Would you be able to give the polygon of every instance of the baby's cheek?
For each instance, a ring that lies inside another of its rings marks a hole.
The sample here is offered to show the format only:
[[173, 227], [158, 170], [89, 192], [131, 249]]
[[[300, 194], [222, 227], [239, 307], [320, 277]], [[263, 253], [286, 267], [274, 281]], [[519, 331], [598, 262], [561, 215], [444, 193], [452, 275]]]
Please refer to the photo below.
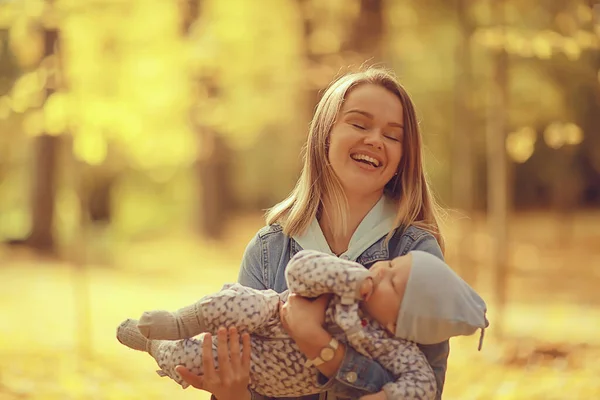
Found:
[[385, 283], [382, 283], [374, 288], [372, 296], [367, 303], [367, 307], [366, 311], [379, 323], [385, 326], [389, 324], [395, 324], [395, 323], [399, 309], [398, 298], [394, 291], [387, 287]]

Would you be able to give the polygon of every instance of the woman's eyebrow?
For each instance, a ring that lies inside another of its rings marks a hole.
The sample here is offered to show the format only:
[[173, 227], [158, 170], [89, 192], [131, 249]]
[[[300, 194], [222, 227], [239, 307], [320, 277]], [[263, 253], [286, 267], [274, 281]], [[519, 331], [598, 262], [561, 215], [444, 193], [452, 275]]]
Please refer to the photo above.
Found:
[[[350, 109], [343, 114], [346, 114], [357, 113], [362, 115], [370, 119], [374, 119], [374, 115], [370, 113], [359, 109]], [[404, 125], [400, 123], [395, 122], [391, 122], [386, 125], [393, 127], [404, 128]]]
[[374, 117], [373, 115], [365, 111], [358, 109], [351, 109], [347, 111], [343, 114], [357, 113], [362, 115], [368, 118], [373, 119]]

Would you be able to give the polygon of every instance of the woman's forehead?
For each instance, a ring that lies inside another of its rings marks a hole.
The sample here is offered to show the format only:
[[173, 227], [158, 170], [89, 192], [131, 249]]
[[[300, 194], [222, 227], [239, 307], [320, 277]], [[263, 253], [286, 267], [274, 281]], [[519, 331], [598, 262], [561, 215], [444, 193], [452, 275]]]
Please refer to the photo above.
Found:
[[385, 88], [375, 84], [363, 84], [351, 89], [347, 94], [340, 111], [343, 113], [353, 110], [358, 110], [371, 115], [379, 115], [384, 118], [401, 125], [403, 117], [403, 107], [401, 102], [396, 95]]

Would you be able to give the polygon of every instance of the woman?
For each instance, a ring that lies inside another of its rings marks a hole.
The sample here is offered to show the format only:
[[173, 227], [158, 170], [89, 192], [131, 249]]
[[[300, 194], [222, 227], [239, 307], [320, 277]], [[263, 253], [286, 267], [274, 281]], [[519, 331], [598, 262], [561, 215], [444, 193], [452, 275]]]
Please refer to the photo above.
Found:
[[[318, 250], [362, 263], [367, 269], [377, 261], [391, 259], [413, 250], [422, 250], [442, 258], [443, 240], [439, 231], [435, 204], [423, 170], [421, 137], [413, 104], [407, 93], [392, 75], [380, 69], [369, 69], [363, 72], [348, 74], [333, 82], [320, 100], [310, 127], [301, 177], [289, 197], [269, 210], [265, 227], [251, 240], [245, 252], [238, 280], [243, 285], [258, 289], [286, 290], [284, 270], [291, 257], [302, 249]], [[312, 301], [292, 295], [281, 311], [282, 322], [308, 360], [318, 361], [323, 387], [339, 398], [376, 398], [373, 394], [393, 378], [380, 365], [345, 346], [330, 347], [331, 334], [322, 328], [327, 297]], [[219, 348], [224, 350], [219, 356], [219, 371], [207, 367], [204, 377], [194, 376], [183, 368], [179, 370], [185, 380], [195, 387], [210, 391], [218, 400], [265, 399], [247, 391], [249, 362], [248, 339], [244, 337], [241, 357], [238, 333], [232, 327], [229, 331], [230, 355], [226, 354], [228, 333], [224, 327], [218, 333]], [[438, 388], [437, 398], [441, 398], [449, 350], [449, 342], [421, 347], [434, 371]], [[204, 341], [207, 366], [211, 366], [210, 339]], [[305, 396], [302, 400], [316, 400], [320, 396]]]

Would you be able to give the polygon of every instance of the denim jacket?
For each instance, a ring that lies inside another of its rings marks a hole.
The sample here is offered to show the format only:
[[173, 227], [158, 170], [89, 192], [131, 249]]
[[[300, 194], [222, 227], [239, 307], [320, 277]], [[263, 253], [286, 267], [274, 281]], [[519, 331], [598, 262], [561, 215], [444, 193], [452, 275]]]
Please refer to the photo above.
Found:
[[[238, 280], [240, 284], [261, 290], [269, 288], [281, 293], [287, 289], [284, 272], [287, 262], [302, 248], [294, 239], [284, 234], [280, 225], [275, 224], [261, 229], [248, 245], [243, 258]], [[322, 388], [329, 393], [329, 399], [334, 395], [336, 399], [357, 399], [364, 395], [380, 391], [383, 385], [394, 380], [393, 376], [376, 362], [364, 356], [347, 346], [344, 359], [335, 377], [330, 379], [321, 375]], [[429, 233], [417, 227], [411, 226], [406, 229], [397, 229], [390, 241], [386, 243], [384, 235], [359, 255], [356, 261], [368, 268], [378, 261], [391, 259], [403, 255], [413, 250], [425, 251], [443, 259], [442, 252], [435, 238]], [[444, 384], [449, 352], [449, 341], [433, 345], [419, 345], [434, 371], [438, 388], [436, 400], [440, 400]], [[317, 394], [298, 398], [296, 400], [316, 400], [325, 398]], [[252, 392], [252, 400], [268, 400], [268, 398]]]

